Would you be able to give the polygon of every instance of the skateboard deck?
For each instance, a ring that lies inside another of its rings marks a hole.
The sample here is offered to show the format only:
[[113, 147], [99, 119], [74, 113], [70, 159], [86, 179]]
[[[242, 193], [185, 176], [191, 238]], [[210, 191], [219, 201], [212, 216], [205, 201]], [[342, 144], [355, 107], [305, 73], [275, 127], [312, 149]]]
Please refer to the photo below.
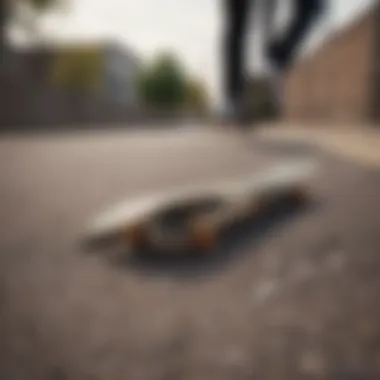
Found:
[[98, 243], [109, 244], [124, 244], [133, 248], [138, 248], [147, 246], [172, 251], [177, 251], [182, 248], [190, 248], [209, 249], [215, 246], [224, 228], [243, 218], [248, 217], [274, 203], [286, 198], [291, 198], [301, 202], [307, 201], [309, 194], [309, 181], [315, 174], [318, 165], [313, 161], [295, 162], [273, 166], [269, 169], [226, 181], [219, 181], [196, 186], [175, 189], [165, 192], [154, 193], [134, 199], [130, 199], [121, 203], [90, 220], [85, 233], [85, 241], [94, 244]]

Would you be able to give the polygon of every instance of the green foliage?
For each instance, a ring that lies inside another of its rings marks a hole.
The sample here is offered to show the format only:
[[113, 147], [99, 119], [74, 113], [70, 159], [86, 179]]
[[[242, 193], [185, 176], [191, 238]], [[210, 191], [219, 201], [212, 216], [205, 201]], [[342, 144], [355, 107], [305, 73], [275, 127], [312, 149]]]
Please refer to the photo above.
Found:
[[11, 0], [0, 0], [0, 29], [4, 28], [5, 24], [10, 21], [14, 21], [17, 23], [21, 21], [23, 23], [25, 22], [24, 18], [30, 18], [30, 11], [38, 15], [52, 8], [65, 4], [69, 0], [19, 0], [18, 2], [14, 2], [11, 7]]
[[26, 37], [31, 40], [40, 41], [44, 39], [43, 29], [41, 27], [41, 20], [45, 13], [54, 9], [60, 8], [60, 12], [64, 10], [64, 6], [67, 5], [70, 0], [19, 0], [14, 2], [8, 9], [7, 18], [3, 21], [5, 25], [12, 29], [22, 33]]
[[186, 100], [186, 96], [187, 82], [185, 73], [176, 58], [170, 54], [162, 54], [156, 58], [151, 65], [142, 70], [138, 79], [138, 91], [140, 96], [145, 103], [153, 106], [169, 108], [175, 108], [183, 106]]
[[100, 84], [102, 65], [103, 65], [101, 53], [96, 48], [86, 47], [78, 47], [80, 48], [65, 49], [57, 55], [55, 62], [53, 65], [52, 79], [54, 83], [60, 86], [72, 89], [73, 90], [96, 91]]
[[56, 6], [63, 2], [61, 1], [63, 0], [23, 0], [25, 3], [34, 9], [38, 11], [44, 11], [54, 6]]

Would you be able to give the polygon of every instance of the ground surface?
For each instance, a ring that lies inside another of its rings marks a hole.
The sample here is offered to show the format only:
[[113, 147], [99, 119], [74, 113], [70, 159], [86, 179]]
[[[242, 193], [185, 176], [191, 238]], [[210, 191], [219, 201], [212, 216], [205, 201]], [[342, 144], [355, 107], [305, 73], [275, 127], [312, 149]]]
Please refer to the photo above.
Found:
[[[380, 176], [375, 168], [369, 169], [317, 151], [241, 138], [228, 134], [190, 129], [174, 132], [116, 132], [80, 133], [60, 136], [4, 137], [0, 139], [0, 250], [0, 379], [142, 379], [357, 379], [380, 378], [380, 308], [377, 304], [380, 287], [380, 201]], [[303, 154], [314, 155], [322, 163], [322, 171], [314, 186], [317, 200], [314, 206], [296, 213], [287, 212], [262, 221], [237, 233], [234, 241], [211, 258], [185, 263], [120, 262], [83, 252], [78, 244], [79, 233], [87, 218], [110, 202], [147, 190], [244, 173], [294, 156]]]

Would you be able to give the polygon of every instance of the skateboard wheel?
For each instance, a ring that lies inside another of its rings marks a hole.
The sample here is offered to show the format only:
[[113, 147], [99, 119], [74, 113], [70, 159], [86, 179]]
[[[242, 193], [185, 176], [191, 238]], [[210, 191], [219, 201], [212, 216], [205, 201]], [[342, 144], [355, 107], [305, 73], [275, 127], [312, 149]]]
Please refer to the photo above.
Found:
[[300, 186], [296, 188], [295, 188], [292, 193], [292, 196], [297, 203], [303, 203], [307, 201], [309, 197], [309, 193], [308, 189], [304, 186]]
[[206, 224], [202, 223], [193, 227], [192, 237], [193, 243], [193, 245], [197, 248], [209, 250], [215, 247], [216, 243], [216, 234], [214, 228]]
[[124, 241], [125, 241], [133, 247], [137, 248], [137, 247], [141, 246], [144, 240], [144, 230], [142, 226], [136, 225], [134, 226], [129, 226], [123, 229], [122, 233], [122, 237]]

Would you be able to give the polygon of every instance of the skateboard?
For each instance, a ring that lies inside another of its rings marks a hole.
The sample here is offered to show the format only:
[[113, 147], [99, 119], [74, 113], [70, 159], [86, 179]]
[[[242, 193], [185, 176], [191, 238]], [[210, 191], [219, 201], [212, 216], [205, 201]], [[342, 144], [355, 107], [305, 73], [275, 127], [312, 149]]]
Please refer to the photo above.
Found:
[[161, 251], [177, 253], [184, 249], [191, 248], [201, 252], [208, 251], [216, 246], [225, 229], [239, 221], [254, 215], [279, 202], [291, 199], [301, 203], [306, 202], [311, 198], [310, 181], [315, 174], [317, 167], [315, 162], [294, 162], [286, 164], [278, 165], [259, 173], [254, 173], [227, 181], [221, 181], [183, 188], [179, 188], [164, 192], [150, 194], [121, 203], [90, 220], [85, 233], [85, 241], [93, 246], [100, 244], [107, 246], [120, 244], [133, 249], [151, 248]]

